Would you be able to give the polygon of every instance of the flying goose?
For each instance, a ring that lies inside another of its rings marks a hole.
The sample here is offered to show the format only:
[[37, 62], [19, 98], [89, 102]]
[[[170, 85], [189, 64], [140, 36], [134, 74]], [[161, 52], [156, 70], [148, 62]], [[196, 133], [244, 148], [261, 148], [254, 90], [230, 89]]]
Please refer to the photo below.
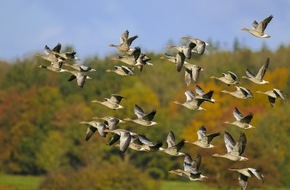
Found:
[[125, 129], [117, 128], [119, 129], [110, 129], [106, 128], [104, 131], [108, 133], [110, 133], [115, 134], [120, 136], [121, 134], [121, 132], [127, 132], [132, 136], [138, 136], [138, 134], [134, 132], [130, 131], [129, 131]]
[[147, 151], [155, 151], [159, 150], [160, 147], [162, 147], [163, 143], [158, 141], [157, 142], [153, 142], [146, 137], [145, 135], [140, 135], [139, 133], [138, 138], [141, 143], [142, 143], [142, 147]]
[[206, 46], [209, 46], [209, 44], [197, 38], [183, 37], [181, 37], [182, 40], [191, 41], [189, 42], [193, 43], [194, 49], [193, 47], [192, 52], [196, 53], [200, 55], [202, 55], [204, 52], [206, 48]]
[[179, 72], [181, 71], [183, 66], [186, 62], [185, 60], [185, 56], [183, 52], [178, 52], [175, 57], [166, 53], [165, 54], [166, 57], [161, 57], [161, 59], [166, 59], [171, 62], [175, 63], [176, 67], [177, 67], [177, 71]]
[[182, 52], [188, 60], [189, 59], [190, 59], [192, 55], [192, 52], [193, 48], [197, 45], [191, 42], [189, 44], [185, 46], [185, 45], [182, 46], [168, 45], [167, 48], [173, 48], [177, 50], [178, 52]]
[[112, 130], [116, 129], [118, 124], [121, 123], [125, 123], [125, 121], [121, 119], [111, 116], [106, 116], [104, 117], [100, 117], [102, 118], [97, 117], [93, 117], [93, 119], [100, 119], [105, 121], [105, 125], [106, 124], [108, 129]]
[[120, 40], [120, 44], [117, 45], [113, 44], [109, 44], [110, 47], [114, 47], [118, 49], [119, 52], [124, 53], [128, 53], [130, 51], [130, 47], [133, 41], [138, 38], [138, 35], [133, 36], [129, 38], [129, 31], [127, 30], [121, 35]]
[[96, 71], [96, 70], [88, 66], [77, 64], [72, 64], [64, 63], [64, 65], [72, 68], [78, 71], [85, 72], [91, 72]]
[[97, 130], [100, 135], [100, 136], [105, 137], [106, 137], [107, 133], [105, 132], [106, 126], [105, 124], [100, 123], [96, 121], [81, 121], [80, 124], [90, 125], [89, 126], [87, 129], [86, 136], [86, 141], [88, 141], [92, 136]]
[[134, 74], [133, 70], [129, 68], [126, 66], [114, 66], [115, 70], [107, 69], [106, 72], [114, 72], [119, 75], [124, 76], [134, 75]]
[[202, 148], [212, 148], [215, 146], [211, 144], [210, 144], [213, 139], [214, 138], [220, 135], [220, 133], [219, 132], [210, 134], [206, 134], [207, 131], [205, 127], [203, 126], [202, 126], [198, 129], [197, 134], [198, 136], [198, 140], [193, 142], [194, 141], [187, 141], [186, 139], [185, 143], [195, 144], [196, 145]]
[[257, 84], [265, 84], [270, 82], [263, 80], [265, 74], [268, 68], [270, 59], [268, 58], [267, 57], [266, 63], [261, 67], [256, 75], [254, 75], [251, 71], [247, 69], [246, 71], [246, 75], [248, 76], [244, 76], [241, 78], [245, 78]]
[[202, 175], [200, 171], [199, 170], [201, 163], [202, 159], [200, 154], [197, 154], [196, 158], [193, 161], [189, 154], [185, 154], [184, 161], [184, 171], [189, 172], [190, 172], [191, 176], [189, 176], [195, 180], [193, 181], [202, 180], [209, 177]]
[[[110, 133], [114, 134], [113, 135], [108, 144], [110, 146], [114, 144], [118, 141], [120, 141], [119, 145], [116, 146], [119, 146], [120, 151], [124, 153], [130, 146], [131, 142], [133, 142], [136, 137], [138, 137], [138, 134], [127, 130], [125, 129], [112, 129], [114, 130], [109, 129], [105, 129], [104, 131]], [[135, 150], [139, 149], [133, 145], [131, 148], [133, 148]]]
[[167, 137], [167, 148], [164, 148], [160, 147], [159, 150], [160, 151], [168, 154], [172, 156], [181, 156], [185, 155], [184, 153], [180, 152], [179, 152], [184, 145], [184, 140], [182, 140], [178, 143], [176, 145], [175, 141], [175, 137], [173, 132], [171, 131], [170, 131]]
[[227, 132], [225, 130], [224, 135], [224, 140], [227, 151], [227, 153], [222, 155], [218, 154], [215, 154], [212, 156], [216, 157], [220, 157], [228, 159], [234, 161], [245, 161], [249, 159], [240, 155], [242, 155], [244, 151], [246, 146], [247, 140], [245, 133], [241, 133], [238, 141], [236, 143], [235, 141], [231, 135]]
[[177, 101], [172, 102], [174, 103], [180, 105], [188, 109], [193, 110], [205, 110], [205, 109], [201, 107], [201, 104], [207, 99], [201, 98], [196, 98], [193, 92], [188, 90], [184, 93], [186, 97], [186, 101], [182, 103]]
[[254, 168], [243, 168], [241, 169], [231, 168], [228, 170], [233, 171], [237, 171], [239, 174], [239, 179], [238, 177], [239, 184], [242, 190], [245, 190], [247, 186], [248, 180], [248, 178], [253, 176], [253, 175], [258, 179], [264, 183], [264, 177], [260, 172], [260, 171]]
[[120, 143], [119, 145], [120, 151], [124, 153], [128, 148], [130, 144], [132, 136], [131, 138], [131, 136], [130, 132], [126, 131], [121, 131], [120, 134]]
[[203, 69], [199, 66], [192, 64], [188, 64], [190, 63], [186, 64], [184, 62], [184, 65], [183, 65], [185, 69], [185, 82], [188, 87], [191, 83], [192, 80], [196, 84], [199, 77], [201, 71], [203, 71]]
[[120, 56], [120, 55], [117, 57], [113, 57], [112, 60], [119, 61], [128, 65], [132, 67], [136, 66], [137, 60], [139, 57], [141, 53], [141, 48], [139, 47], [135, 47], [131, 54], [128, 54]]
[[134, 112], [137, 117], [137, 119], [126, 118], [123, 120], [127, 121], [131, 121], [138, 124], [145, 126], [152, 126], [157, 124], [157, 122], [153, 121], [155, 114], [156, 114], [156, 110], [152, 110], [151, 112], [147, 113], [144, 112], [143, 109], [136, 104], [135, 103]]
[[152, 59], [145, 54], [141, 53], [138, 57], [136, 61], [135, 67], [136, 65], [139, 69], [141, 73], [142, 71], [144, 66], [146, 65], [153, 66], [153, 64], [147, 61], [149, 61]]
[[277, 98], [281, 98], [284, 102], [286, 101], [286, 97], [283, 92], [284, 91], [282, 91], [278, 89], [274, 88], [274, 89], [268, 91], [262, 92], [264, 91], [256, 91], [256, 93], [264, 94], [268, 96], [268, 99], [272, 107], [276, 106], [275, 105], [275, 102]]
[[[161, 56], [160, 59], [164, 59], [169, 61], [175, 64], [176, 64], [176, 56], [171, 55], [167, 53], [165, 53], [165, 56]], [[184, 60], [184, 64], [191, 64], [189, 63], [185, 61]]]
[[76, 52], [75, 51], [67, 52], [59, 53], [61, 52], [51, 51], [52, 54], [54, 54], [60, 58], [65, 61], [70, 60], [81, 60], [76, 56]]
[[246, 129], [254, 128], [250, 123], [253, 117], [253, 113], [251, 112], [245, 116], [239, 111], [237, 107], [235, 107], [233, 111], [233, 116], [234, 116], [236, 120], [232, 122], [226, 121], [224, 122], [227, 124], [231, 124], [241, 128]]
[[271, 37], [269, 35], [264, 33], [264, 31], [266, 28], [269, 22], [272, 20], [273, 16], [271, 14], [270, 16], [266, 18], [262, 21], [258, 23], [256, 20], [253, 21], [252, 26], [254, 28], [250, 29], [246, 28], [242, 28], [241, 30], [246, 31], [253, 35], [257, 37], [263, 38], [267, 38]]
[[59, 59], [58, 60], [54, 62], [53, 60], [50, 65], [46, 66], [47, 65], [40, 65], [37, 67], [42, 68], [55, 72], [67, 72], [68, 70], [62, 68], [63, 64], [63, 61]]
[[47, 55], [51, 54], [53, 50], [55, 52], [60, 53], [61, 48], [61, 44], [59, 42], [53, 49], [49, 48], [46, 44], [44, 49], [46, 50], [44, 50]]
[[48, 61], [52, 63], [57, 62], [60, 60], [60, 61], [64, 61], [60, 59], [59, 59], [57, 55], [53, 54], [52, 51], [58, 52], [59, 53], [61, 48], [61, 44], [59, 43], [52, 49], [51, 49], [46, 45], [44, 49], [45, 55], [36, 53], [35, 56], [39, 57]]
[[230, 71], [227, 72], [229, 73], [222, 73], [222, 76], [220, 77], [212, 76], [209, 78], [213, 78], [221, 81], [229, 86], [232, 85], [241, 83], [240, 82], [240, 80], [238, 76], [234, 73]]
[[158, 142], [154, 143], [152, 142], [143, 135], [139, 135], [137, 136], [133, 136], [131, 137], [131, 141], [129, 147], [130, 148], [137, 151], [147, 151], [145, 152], [153, 151], [157, 151], [162, 146], [162, 142]]
[[236, 87], [236, 91], [230, 92], [232, 91], [223, 90], [220, 92], [225, 93], [226, 93], [231, 95], [237, 98], [241, 99], [245, 99], [252, 98], [253, 96], [252, 92], [250, 90], [240, 86], [234, 86]]
[[84, 85], [86, 80], [88, 79], [92, 79], [92, 78], [85, 74], [81, 72], [77, 71], [73, 71], [67, 70], [67, 72], [70, 72], [72, 74], [68, 80], [70, 82], [74, 80], [75, 78], [77, 81], [77, 85], [82, 88], [83, 88]]
[[192, 160], [192, 159], [189, 154], [185, 154], [184, 161], [184, 169], [182, 170], [180, 169], [170, 170], [169, 173], [172, 173], [180, 176], [191, 181], [202, 181], [208, 177], [201, 174], [201, 172], [199, 172], [199, 168], [201, 164], [201, 156], [198, 154], [195, 159], [196, 160]]
[[113, 57], [112, 60], [119, 61], [126, 64], [130, 66], [135, 66], [136, 62], [136, 61], [135, 57], [129, 55], [125, 55], [123, 56]]
[[99, 103], [109, 108], [114, 110], [118, 109], [122, 109], [125, 108], [121, 105], [120, 104], [121, 101], [124, 97], [120, 95], [116, 94], [112, 94], [110, 98], [105, 98], [105, 100], [104, 101], [94, 100], [90, 101], [93, 103]]

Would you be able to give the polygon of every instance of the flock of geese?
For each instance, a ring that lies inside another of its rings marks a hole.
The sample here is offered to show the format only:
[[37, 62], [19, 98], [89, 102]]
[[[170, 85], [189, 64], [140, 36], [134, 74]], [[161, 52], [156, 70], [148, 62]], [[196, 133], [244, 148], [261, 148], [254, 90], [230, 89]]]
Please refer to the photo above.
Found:
[[[184, 160], [182, 169], [169, 170], [169, 173], [175, 174], [191, 181], [204, 180], [209, 177], [202, 174], [200, 170], [202, 156], [198, 153], [193, 160], [190, 155], [181, 151], [185, 144], [192, 144], [204, 149], [213, 148], [212, 140], [216, 137], [220, 136], [221, 132], [212, 133], [208, 134], [205, 126], [201, 126], [197, 131], [198, 139], [195, 141], [184, 140], [176, 141], [173, 131], [169, 131], [166, 140], [167, 146], [163, 148], [163, 143], [158, 141], [153, 141], [143, 135], [118, 127], [118, 123], [132, 122], [138, 125], [147, 126], [152, 126], [158, 124], [153, 120], [156, 113], [156, 109], [146, 113], [139, 105], [135, 104], [134, 110], [135, 118], [130, 118], [120, 119], [114, 116], [94, 117], [92, 121], [81, 121], [80, 123], [88, 126], [85, 139], [88, 141], [96, 131], [101, 137], [105, 137], [109, 134], [112, 134], [108, 144], [118, 146], [121, 152], [125, 153], [128, 148], [138, 151], [160, 151], [171, 156], [182, 156]], [[188, 87], [193, 81], [196, 87], [195, 90], [196, 94], [189, 89], [184, 93], [186, 98], [184, 102], [173, 101], [176, 104], [191, 110], [206, 110], [200, 106], [205, 102], [214, 103], [217, 101], [212, 98], [214, 91], [212, 90], [206, 92], [197, 84], [200, 73], [203, 69], [199, 66], [186, 62], [191, 58], [193, 54], [203, 55], [209, 44], [200, 39], [187, 37], [181, 37], [181, 39], [187, 42], [186, 45], [175, 46], [169, 44], [168, 49], [174, 49], [175, 55], [166, 54], [160, 58], [166, 60], [175, 64], [177, 72], [184, 70], [185, 83]], [[76, 56], [75, 51], [61, 53], [61, 44], [58, 44], [52, 49], [45, 45], [45, 54], [35, 54], [51, 63], [47, 65], [40, 65], [39, 67], [47, 69], [51, 71], [61, 73], [66, 72], [71, 74], [68, 81], [76, 79], [78, 87], [83, 87], [87, 79], [92, 79], [86, 74], [97, 70], [90, 67], [79, 64], [72, 64], [72, 61], [79, 60]], [[154, 66], [149, 62], [151, 58], [141, 51], [140, 47], [131, 48], [133, 41], [137, 39], [138, 35], [130, 37], [128, 29], [121, 35], [119, 44], [111, 44], [109, 45], [117, 50], [120, 55], [111, 59], [126, 64], [121, 66], [117, 65], [105, 71], [112, 73], [122, 76], [127, 76], [134, 75], [134, 70], [136, 66], [142, 73], [144, 66]], [[239, 138], [235, 140], [229, 132], [225, 131], [223, 135], [226, 149], [226, 153], [222, 154], [213, 154], [213, 157], [219, 157], [235, 161], [246, 161], [249, 159], [242, 156], [245, 150], [247, 142], [247, 138], [244, 132], [241, 132]], [[229, 71], [217, 76], [210, 77], [227, 85], [234, 85], [237, 91], [220, 91], [239, 99], [247, 99], [253, 97], [253, 93], [248, 89], [242, 86], [237, 86], [240, 82], [240, 78], [233, 71]], [[254, 176], [263, 182], [264, 178], [260, 171], [254, 168], [230, 168], [229, 170], [234, 171], [239, 173], [238, 181], [242, 190], [246, 189], [248, 178]], [[242, 129], [246, 129], [255, 128], [250, 124], [253, 117], [253, 112], [246, 115], [241, 113], [236, 106], [233, 111], [234, 121], [225, 121], [226, 124], [234, 125]], [[246, 69], [244, 78], [256, 84], [260, 85], [268, 83], [264, 78], [270, 63], [270, 57], [266, 61], [256, 73]], [[92, 100], [91, 102], [101, 105], [113, 110], [120, 110], [125, 108], [120, 104], [124, 97], [118, 94], [114, 94], [103, 100]], [[272, 15], [258, 23], [256, 20], [252, 24], [253, 29], [241, 28], [256, 37], [265, 38], [271, 37], [263, 32], [273, 17]], [[281, 90], [275, 88], [266, 92], [258, 91], [256, 92], [267, 95], [271, 106], [275, 106], [275, 99], [280, 98], [284, 101], [286, 100], [285, 96]]]

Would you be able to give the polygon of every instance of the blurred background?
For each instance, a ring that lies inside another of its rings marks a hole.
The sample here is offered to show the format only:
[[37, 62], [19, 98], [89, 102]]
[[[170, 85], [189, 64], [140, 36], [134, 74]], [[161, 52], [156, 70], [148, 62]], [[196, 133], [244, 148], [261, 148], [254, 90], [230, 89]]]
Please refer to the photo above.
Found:
[[[266, 96], [254, 93], [254, 98], [241, 101], [221, 92], [224, 88], [232, 92], [234, 88], [209, 78], [230, 70], [242, 76], [247, 68], [256, 72], [270, 57], [270, 65], [264, 79], [271, 83], [264, 85], [256, 85], [243, 79], [240, 84], [254, 91], [264, 91], [276, 88], [283, 90], [286, 95], [290, 93], [289, 63], [290, 59], [290, 21], [290, 0], [274, 1], [229, 1], [193, 1], [185, 0], [181, 2], [155, 1], [101, 1], [85, 0], [80, 2], [60, 1], [15, 0], [1, 3], [0, 12], [0, 73], [0, 189], [128, 189], [217, 189], [238, 189], [238, 174], [227, 170], [230, 168], [252, 167], [260, 169], [266, 179], [264, 184], [253, 178], [249, 179], [248, 189], [287, 189], [290, 184], [290, 155], [289, 151], [290, 139], [290, 104], [277, 99], [275, 107], [271, 107]], [[250, 159], [246, 162], [238, 163], [211, 157], [215, 153], [222, 153], [226, 151], [222, 135], [212, 141], [217, 147], [207, 151], [192, 145], [186, 145], [182, 150], [195, 157], [198, 153], [202, 155], [201, 172], [210, 178], [204, 182], [189, 182], [167, 171], [183, 167], [183, 157], [172, 157], [160, 152], [137, 152], [129, 149], [122, 158], [117, 147], [107, 145], [109, 137], [105, 138], [95, 134], [89, 141], [85, 141], [86, 126], [80, 124], [79, 121], [90, 121], [95, 116], [101, 117], [111, 115], [121, 118], [134, 117], [133, 109], [136, 103], [146, 110], [157, 109], [155, 119], [159, 124], [152, 127], [144, 127], [130, 123], [122, 124], [118, 126], [146, 135], [150, 139], [163, 141], [165, 147], [166, 136], [170, 130], [174, 131], [177, 141], [183, 139], [196, 140], [196, 130], [204, 124], [209, 132], [220, 132], [229, 131], [236, 140], [241, 132], [245, 132], [248, 138], [248, 142], [244, 155]], [[195, 55], [188, 62], [201, 66], [205, 70], [201, 73], [198, 83], [205, 91], [214, 90], [214, 97], [218, 102], [204, 104], [205, 112], [191, 111], [174, 104], [174, 100], [185, 101], [184, 91], [195, 89], [195, 85], [185, 86], [183, 71], [178, 73], [174, 64], [160, 58], [167, 51], [166, 46], [170, 44], [179, 45], [181, 36], [188, 36], [200, 38], [211, 44], [203, 56]], [[81, 61], [75, 62], [93, 67], [97, 71], [87, 74], [94, 79], [87, 81], [83, 89], [78, 87], [75, 82], [68, 82], [69, 73], [57, 74], [37, 67], [48, 62], [34, 56], [37, 53], [43, 53], [44, 46], [54, 47], [58, 42], [62, 44], [62, 51], [75, 50]], [[118, 56], [117, 50], [107, 45], [113, 43], [118, 45], [120, 36], [125, 30], [129, 30], [130, 36], [139, 35], [131, 47], [140, 46], [143, 52], [152, 58], [153, 67], [145, 67], [143, 72], [136, 71], [133, 77], [122, 77], [104, 71], [122, 63], [111, 59]], [[223, 123], [228, 120], [233, 120], [232, 110], [237, 107], [244, 113], [254, 112], [253, 124], [254, 129], [244, 130]], [[257, 38], [241, 30], [242, 26], [250, 28], [254, 20], [260, 21], [270, 15], [274, 17], [265, 32], [272, 36], [267, 39]], [[90, 100], [107, 98], [113, 93], [119, 93], [127, 98], [121, 102], [127, 109], [113, 111], [96, 104], [92, 104]]]

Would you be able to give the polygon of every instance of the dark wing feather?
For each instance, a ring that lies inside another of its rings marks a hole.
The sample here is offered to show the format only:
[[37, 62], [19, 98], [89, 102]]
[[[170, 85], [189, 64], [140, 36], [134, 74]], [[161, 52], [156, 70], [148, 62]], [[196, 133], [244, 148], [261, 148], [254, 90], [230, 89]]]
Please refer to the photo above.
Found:
[[85, 140], [88, 141], [90, 139], [97, 129], [95, 127], [89, 126], [87, 129]]
[[138, 35], [136, 35], [127, 39], [127, 44], [130, 46], [134, 40], [138, 38]]
[[60, 53], [61, 48], [61, 44], [59, 43], [51, 50], [58, 53]]
[[177, 71], [180, 72], [183, 66], [185, 60], [185, 56], [183, 52], [178, 52], [176, 55], [176, 61], [177, 67]]
[[153, 111], [144, 116], [144, 119], [145, 117], [148, 121], [152, 121], [153, 120], [156, 113], [156, 110], [153, 110]]
[[177, 150], [178, 153], [184, 145], [185, 144], [184, 141], [186, 140], [181, 140], [180, 142], [175, 145], [175, 146]]
[[120, 135], [116, 134], [114, 134], [110, 140], [108, 144], [109, 145], [111, 146], [112, 145], [117, 142], [120, 138]]
[[213, 139], [214, 138], [220, 135], [220, 133], [218, 132], [216, 133], [214, 133], [207, 135], [208, 139], [208, 143], [210, 143]]
[[241, 123], [242, 122], [249, 124], [251, 121], [253, 117], [253, 113], [250, 112], [250, 113], [241, 119]]
[[171, 131], [170, 131], [167, 137], [167, 141], [166, 139], [168, 145], [168, 149], [169, 148], [173, 146], [175, 146], [175, 137], [173, 132]]
[[258, 28], [256, 28], [261, 30], [261, 32], [265, 32], [264, 31], [266, 28], [269, 22], [272, 20], [273, 16], [271, 15], [265, 19], [261, 22], [259, 24]]
[[276, 98], [272, 97], [273, 96], [268, 96], [268, 99], [272, 107], [276, 106], [275, 105]]
[[239, 155], [242, 155], [246, 147], [247, 141], [247, 139], [245, 133], [241, 133], [240, 137], [239, 138], [239, 142], [238, 140], [239, 144]]
[[76, 77], [75, 75], [71, 75], [69, 79], [68, 80], [69, 82], [77, 78]]

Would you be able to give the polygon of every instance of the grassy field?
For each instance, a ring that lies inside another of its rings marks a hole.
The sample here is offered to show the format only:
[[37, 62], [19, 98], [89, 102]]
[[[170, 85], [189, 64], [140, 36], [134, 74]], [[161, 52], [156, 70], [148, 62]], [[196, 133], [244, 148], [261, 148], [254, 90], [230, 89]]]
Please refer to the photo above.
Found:
[[197, 190], [195, 189], [202, 190], [215, 190], [217, 189], [211, 188], [210, 188], [201, 182], [191, 182], [173, 181], [162, 181], [161, 184], [161, 190], [193, 190]]
[[41, 181], [42, 179], [42, 177], [30, 176], [9, 175], [4, 174], [0, 174], [0, 189], [4, 189], [4, 187], [7, 187], [7, 189], [27, 190], [31, 190], [36, 189], [36, 188]]
[[[44, 177], [30, 176], [24, 176], [14, 175], [0, 174], [0, 190], [35, 190], [43, 178]], [[209, 187], [205, 184], [201, 182], [194, 182], [174, 181], [162, 181], [161, 184], [161, 189], [159, 190], [185, 190], [183, 189], [190, 190], [197, 190], [195, 189], [202, 190], [218, 190], [215, 188]], [[288, 188], [267, 188], [267, 190], [285, 190]], [[234, 189], [239, 189], [238, 187]]]
[[[4, 187], [7, 187], [7, 189], [16, 190], [35, 190], [43, 178], [42, 177], [30, 176], [9, 175], [5, 174], [0, 174], [0, 190], [5, 189]], [[215, 190], [209, 188], [205, 185], [201, 183], [197, 182], [193, 183], [194, 182], [190, 182], [170, 181], [162, 181], [161, 184], [161, 190], [185, 190], [183, 189], [192, 190], [196, 189], [203, 190]]]

